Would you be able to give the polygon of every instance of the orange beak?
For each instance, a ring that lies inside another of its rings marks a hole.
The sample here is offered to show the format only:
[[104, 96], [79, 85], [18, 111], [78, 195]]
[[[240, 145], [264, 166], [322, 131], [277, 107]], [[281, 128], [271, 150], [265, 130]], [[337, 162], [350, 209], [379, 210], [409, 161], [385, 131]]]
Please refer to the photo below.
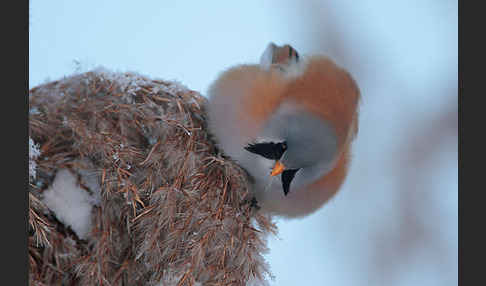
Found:
[[271, 175], [271, 176], [275, 176], [282, 173], [285, 169], [285, 166], [281, 163], [278, 161], [277, 160], [272, 170]]

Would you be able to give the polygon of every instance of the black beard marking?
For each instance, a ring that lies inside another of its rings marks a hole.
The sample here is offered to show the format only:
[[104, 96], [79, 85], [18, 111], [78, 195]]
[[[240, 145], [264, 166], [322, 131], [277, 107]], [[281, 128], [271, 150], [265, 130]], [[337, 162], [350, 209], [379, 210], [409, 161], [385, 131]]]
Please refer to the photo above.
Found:
[[271, 142], [266, 142], [264, 143], [249, 143], [244, 149], [255, 154], [257, 154], [265, 158], [272, 160], [278, 160], [280, 159], [287, 148], [286, 142], [275, 143]]
[[300, 170], [301, 169], [289, 169], [284, 171], [283, 171], [281, 175], [283, 190], [284, 191], [284, 195], [287, 196], [288, 193], [290, 188], [290, 185], [292, 181], [295, 176], [296, 172]]

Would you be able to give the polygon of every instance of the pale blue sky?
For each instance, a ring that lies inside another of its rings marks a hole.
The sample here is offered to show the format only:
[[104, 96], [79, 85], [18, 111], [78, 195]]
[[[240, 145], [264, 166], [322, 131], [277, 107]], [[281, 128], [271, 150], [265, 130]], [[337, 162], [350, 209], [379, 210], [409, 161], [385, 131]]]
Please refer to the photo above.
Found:
[[[430, 161], [427, 176], [397, 167], [397, 161], [407, 165], [406, 145], [418, 128], [426, 127], [444, 110], [451, 107], [457, 113], [457, 1], [406, 0], [394, 1], [377, 0], [307, 1], [129, 1], [88, 0], [82, 1], [30, 0], [29, 87], [75, 72], [75, 61], [79, 61], [84, 71], [100, 65], [116, 71], [135, 71], [151, 77], [174, 79], [203, 94], [219, 72], [232, 65], [257, 61], [269, 41], [292, 44], [302, 54], [319, 52], [326, 53], [349, 70], [360, 86], [363, 97], [360, 132], [354, 147], [354, 159], [348, 179], [339, 195], [321, 210], [303, 220], [279, 221], [279, 239], [270, 238], [267, 259], [276, 278], [273, 285], [456, 285], [457, 280], [457, 137], [439, 146]], [[426, 229], [433, 229], [433, 241], [419, 240], [413, 252], [401, 257], [394, 243], [399, 242], [400, 218], [397, 210], [403, 198], [398, 195], [404, 178], [413, 178], [412, 190], [427, 204], [426, 211], [415, 219]], [[394, 260], [403, 261], [403, 265], [386, 271], [382, 268], [395, 261], [380, 262], [376, 255], [382, 247], [395, 254]], [[345, 58], [334, 45], [326, 29], [331, 25], [339, 27], [338, 39], [349, 49]], [[449, 260], [445, 263], [435, 259], [433, 245], [445, 245], [440, 253]], [[330, 24], [326, 16], [326, 12], [334, 15]], [[383, 237], [376, 233], [390, 233]], [[392, 272], [391, 277], [382, 278]]]

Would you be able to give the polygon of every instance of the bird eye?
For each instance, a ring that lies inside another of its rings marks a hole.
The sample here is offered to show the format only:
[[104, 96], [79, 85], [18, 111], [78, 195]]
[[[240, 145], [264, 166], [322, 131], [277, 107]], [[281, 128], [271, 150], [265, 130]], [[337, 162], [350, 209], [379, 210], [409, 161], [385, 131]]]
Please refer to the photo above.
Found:
[[278, 160], [282, 157], [283, 153], [287, 150], [287, 146], [286, 142], [275, 143], [271, 142], [265, 142], [263, 143], [251, 143], [247, 145], [244, 149], [252, 153], [257, 154], [271, 160]]
[[290, 46], [288, 47], [290, 47], [289, 50], [289, 58], [295, 58], [295, 61], [298, 62], [299, 60], [299, 55], [295, 49]]

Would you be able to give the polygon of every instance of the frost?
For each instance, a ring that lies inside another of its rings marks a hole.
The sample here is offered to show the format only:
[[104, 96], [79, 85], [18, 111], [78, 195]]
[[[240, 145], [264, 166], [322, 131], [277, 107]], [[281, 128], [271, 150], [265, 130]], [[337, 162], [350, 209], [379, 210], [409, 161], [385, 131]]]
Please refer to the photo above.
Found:
[[38, 108], [34, 107], [30, 109], [29, 110], [29, 115], [35, 115], [40, 114], [40, 110], [39, 112]]
[[159, 91], [160, 90], [173, 95], [177, 95], [179, 93], [185, 93], [189, 92], [189, 90], [186, 86], [181, 83], [177, 81], [171, 81], [167, 82], [167, 85], [159, 85], [157, 91]]
[[97, 67], [93, 72], [102, 80], [108, 80], [115, 83], [119, 85], [122, 92], [128, 94], [132, 96], [136, 95], [136, 92], [140, 90], [144, 86], [148, 86], [152, 84], [150, 80], [146, 80], [148, 78], [133, 72], [119, 73], [121, 72], [113, 72], [103, 67]]
[[35, 161], [35, 160], [40, 154], [39, 146], [36, 144], [35, 144], [33, 140], [29, 137], [29, 180], [31, 179], [35, 179], [36, 175], [36, 169], [37, 165]]
[[[171, 269], [169, 269], [164, 272], [166, 273], [164, 276], [159, 282], [156, 286], [175, 286], [180, 285], [179, 282], [183, 275], [181, 274], [177, 275], [176, 272]], [[191, 285], [195, 286], [202, 286], [202, 283], [196, 281], [194, 284]]]
[[43, 192], [43, 201], [49, 209], [53, 211], [56, 217], [64, 224], [71, 227], [80, 239], [85, 239], [91, 228], [91, 213], [92, 207], [96, 199], [91, 196], [87, 191], [83, 189], [77, 184], [76, 178], [68, 169], [59, 170], [52, 184], [47, 190]]
[[158, 138], [154, 137], [150, 137], [149, 136], [148, 141], [150, 145], [154, 145], [158, 140]]
[[179, 93], [186, 93], [190, 91], [186, 86], [175, 80], [171, 81], [159, 80], [165, 83], [163, 84], [155, 85], [149, 77], [133, 72], [127, 72], [123, 73], [119, 72], [113, 72], [103, 67], [99, 67], [93, 70], [93, 71], [102, 81], [107, 80], [114, 82], [120, 86], [122, 92], [132, 95], [136, 95], [136, 92], [142, 89], [142, 87], [153, 86], [151, 93], [156, 94], [160, 92], [160, 91], [174, 95], [176, 95]]
[[158, 94], [161, 90], [159, 86], [154, 86], [152, 89], [152, 93], [154, 94]]

